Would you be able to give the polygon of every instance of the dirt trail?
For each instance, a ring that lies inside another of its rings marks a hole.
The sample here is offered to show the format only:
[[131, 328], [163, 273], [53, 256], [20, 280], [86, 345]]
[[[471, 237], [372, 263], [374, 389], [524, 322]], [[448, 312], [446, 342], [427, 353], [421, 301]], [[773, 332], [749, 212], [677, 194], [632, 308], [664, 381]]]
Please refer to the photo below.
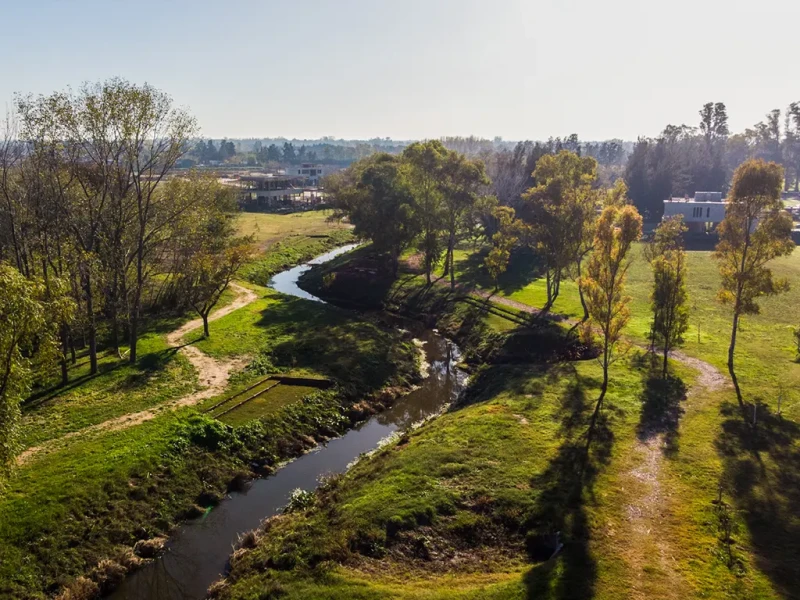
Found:
[[[661, 528], [669, 516], [670, 491], [662, 487], [660, 475], [664, 459], [665, 433], [645, 432], [639, 436], [634, 449], [636, 454], [635, 467], [623, 476], [622, 481], [626, 489], [640, 490], [626, 507], [627, 517], [630, 528], [624, 554], [630, 566], [633, 579], [633, 598], [650, 598], [653, 594], [646, 588], [652, 575], [645, 572], [646, 567], [655, 563], [661, 575], [669, 584], [658, 589], [669, 589], [669, 598], [684, 598], [687, 593], [686, 586], [676, 568], [676, 560], [668, 539], [662, 532]], [[672, 352], [672, 358], [697, 370], [699, 375], [694, 385], [688, 390], [686, 402], [698, 393], [720, 389], [727, 384], [727, 380], [713, 365], [680, 352]]]
[[[634, 447], [635, 458], [633, 462], [636, 466], [621, 476], [621, 483], [626, 494], [632, 494], [625, 509], [628, 526], [624, 539], [617, 538], [621, 553], [629, 565], [632, 576], [632, 598], [645, 599], [652, 597], [652, 590], [648, 588], [655, 582], [661, 595], [667, 590], [668, 598], [679, 599], [688, 595], [687, 588], [677, 568], [676, 560], [668, 538], [663, 528], [670, 516], [670, 491], [661, 484], [661, 470], [664, 460], [665, 434], [660, 432], [645, 432], [639, 436]], [[699, 393], [718, 390], [730, 385], [728, 379], [714, 366], [700, 359], [689, 356], [679, 351], [673, 351], [670, 356], [675, 360], [696, 370], [699, 374], [694, 384], [687, 392], [686, 402]], [[480, 290], [470, 290], [465, 293], [532, 314], [540, 314], [540, 309], [500, 296], [495, 296]], [[645, 569], [655, 566], [666, 584], [660, 586]], [[576, 324], [578, 320], [566, 318], [565, 323]]]
[[[128, 414], [69, 433], [40, 445], [26, 449], [17, 458], [18, 465], [24, 464], [35, 456], [43, 452], [50, 452], [63, 446], [72, 439], [101, 431], [111, 431], [125, 429], [150, 420], [162, 412], [192, 405], [223, 392], [231, 374], [243, 368], [248, 362], [246, 358], [241, 358], [225, 361], [212, 358], [191, 345], [180, 346], [183, 337], [188, 333], [202, 326], [202, 319], [198, 318], [190, 321], [167, 335], [167, 342], [172, 346], [179, 346], [180, 350], [196, 370], [201, 389], [182, 397], [149, 409], [135, 413]], [[225, 316], [249, 304], [259, 298], [256, 293], [233, 282], [230, 287], [238, 294], [233, 302], [209, 315], [210, 322]]]

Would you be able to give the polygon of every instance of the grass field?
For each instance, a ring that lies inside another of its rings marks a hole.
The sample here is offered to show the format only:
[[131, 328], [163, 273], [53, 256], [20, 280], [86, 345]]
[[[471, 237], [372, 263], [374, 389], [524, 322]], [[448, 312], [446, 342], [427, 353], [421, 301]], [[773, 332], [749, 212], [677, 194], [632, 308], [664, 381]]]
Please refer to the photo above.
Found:
[[[790, 326], [797, 326], [800, 291], [800, 252], [775, 263], [774, 271], [795, 284], [786, 296], [763, 299], [761, 315], [744, 318], [736, 359], [747, 402], [759, 402], [759, 427], [755, 436], [743, 425], [731, 388], [702, 388], [693, 369], [672, 362], [673, 380], [654, 380], [635, 349], [612, 367], [610, 397], [583, 476], [578, 476], [589, 414], [598, 392], [600, 370], [595, 361], [562, 363], [549, 367], [501, 365], [479, 368], [470, 403], [432, 422], [374, 456], [322, 491], [314, 508], [286, 516], [271, 524], [254, 551], [236, 556], [232, 585], [223, 597], [242, 599], [272, 593], [290, 598], [694, 598], [774, 599], [795, 597], [800, 581], [793, 559], [800, 554], [800, 429], [797, 425], [800, 371], [792, 348]], [[725, 309], [714, 301], [719, 278], [709, 252], [689, 252], [692, 324], [685, 346], [686, 353], [711, 363], [724, 373], [730, 319]], [[628, 335], [635, 341], [647, 342], [650, 274], [638, 251], [627, 288], [633, 299]], [[498, 294], [535, 307], [544, 304], [544, 285], [527, 259], [512, 264]], [[478, 253], [460, 251], [456, 268], [459, 281], [490, 289]], [[581, 316], [575, 285], [565, 281], [553, 312]], [[541, 563], [543, 540], [560, 530], [565, 546], [558, 559]], [[394, 298], [420, 280], [405, 276], [373, 294]], [[664, 444], [652, 450], [643, 435], [654, 427]], [[354, 286], [336, 276], [330, 290], [343, 293]], [[777, 397], [782, 397], [782, 416], [777, 416]], [[722, 533], [730, 521], [730, 538]]]
[[288, 214], [268, 213], [242, 212], [237, 217], [237, 228], [241, 235], [253, 235], [256, 244], [263, 250], [275, 243], [283, 240], [291, 236], [304, 236], [327, 235], [338, 230], [349, 230], [349, 225], [327, 220], [333, 215], [331, 210], [315, 210]]
[[268, 415], [274, 414], [286, 406], [299, 401], [304, 397], [317, 391], [315, 387], [299, 385], [289, 385], [279, 384], [249, 401], [219, 417], [221, 421], [232, 426], [243, 425]]
[[[768, 579], [753, 569], [740, 578], [715, 557], [720, 550], [714, 524], [692, 533], [691, 545], [682, 545], [682, 525], [676, 517], [671, 559], [690, 569], [676, 584], [662, 568], [656, 544], [652, 541], [643, 554], [628, 555], [625, 540], [635, 535], [624, 508], [636, 494], [637, 479], [630, 474], [637, 468], [636, 442], [642, 404], [651, 384], [647, 370], [634, 360], [615, 365], [604, 422], [581, 475], [583, 437], [599, 387], [601, 371], [594, 361], [544, 367], [497, 366], [483, 373], [468, 404], [453, 410], [353, 468], [349, 474], [329, 485], [309, 511], [291, 514], [273, 523], [256, 550], [237, 558], [233, 573], [234, 584], [224, 597], [246, 599], [275, 588], [289, 598], [615, 598], [646, 597], [773, 598]], [[558, 531], [566, 545], [556, 561], [544, 562], [551, 551], [549, 535]], [[705, 513], [713, 516], [709, 497], [705, 499]], [[668, 498], [669, 508], [678, 508], [678, 498]]]
[[[111, 559], [118, 566], [133, 561], [130, 549], [137, 540], [169, 533], [174, 526], [194, 510], [202, 491], [219, 496], [234, 475], [246, 470], [253, 459], [272, 463], [288, 457], [287, 449], [303, 447], [292, 441], [320, 430], [338, 430], [346, 424], [341, 397], [334, 393], [317, 393], [302, 403], [295, 393], [274, 396], [257, 421], [250, 421], [247, 436], [240, 440], [237, 430], [198, 415], [195, 408], [161, 412], [151, 420], [122, 430], [95, 429], [59, 442], [60, 436], [180, 398], [198, 388], [197, 376], [187, 359], [166, 344], [165, 336], [194, 315], [151, 319], [140, 341], [140, 359], [133, 367], [109, 353], [102, 354], [100, 374], [90, 378], [83, 358], [71, 369], [72, 383], [65, 388], [51, 387], [54, 375], [41, 376], [42, 386], [24, 407], [22, 431], [25, 447], [52, 440], [57, 443], [20, 465], [0, 494], [0, 599], [50, 598], [77, 575], [85, 575], [106, 586], [105, 573], [94, 569], [101, 559]], [[260, 301], [277, 313], [243, 321], [235, 350], [224, 346], [225, 324], [237, 321], [244, 308], [211, 325], [212, 338], [206, 344], [220, 355], [240, 354], [242, 339], [258, 359], [264, 337], [278, 330], [260, 327], [259, 319], [280, 321], [280, 347], [291, 350], [294, 338], [308, 340], [300, 323], [290, 321], [308, 317], [299, 306], [285, 307], [283, 296]], [[330, 229], [318, 212], [297, 216], [256, 215], [252, 218], [271, 223], [271, 236], [279, 236], [279, 259], [270, 263], [274, 267], [337, 244], [337, 235], [350, 236], [346, 229]], [[235, 379], [231, 386], [242, 388], [259, 376], [259, 370], [273, 370], [273, 365], [260, 360], [254, 369]], [[361, 346], [381, 350], [377, 360], [388, 355], [391, 339], [378, 337]], [[373, 332], [372, 325], [341, 324], [355, 340], [362, 331]], [[318, 332], [315, 340], [332, 350], [334, 342]], [[362, 351], [365, 367], [376, 365]], [[219, 307], [232, 300], [234, 294], [226, 294]], [[331, 308], [332, 320], [340, 322], [341, 316]], [[373, 370], [392, 375], [394, 367]], [[329, 237], [315, 238], [297, 234], [322, 235]], [[269, 250], [262, 260], [270, 261]]]

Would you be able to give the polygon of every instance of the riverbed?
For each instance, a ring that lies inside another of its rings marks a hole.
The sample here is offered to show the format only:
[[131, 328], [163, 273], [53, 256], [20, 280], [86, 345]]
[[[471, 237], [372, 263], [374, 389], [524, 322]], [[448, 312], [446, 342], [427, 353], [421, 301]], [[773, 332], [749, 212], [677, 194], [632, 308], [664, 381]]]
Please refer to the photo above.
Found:
[[[375, 449], [390, 436], [439, 413], [455, 400], [466, 383], [466, 375], [455, 366], [461, 357], [457, 346], [434, 331], [411, 325], [424, 353], [427, 366], [424, 380], [418, 388], [396, 401], [392, 407], [350, 430], [345, 434], [286, 464], [270, 477], [254, 480], [244, 492], [231, 494], [202, 518], [186, 523], [174, 534], [161, 557], [130, 575], [110, 597], [116, 600], [200, 600], [205, 597], [209, 585], [225, 574], [229, 556], [240, 534], [257, 527], [262, 520], [279, 512], [287, 503], [294, 490], [314, 490], [324, 476], [343, 472], [363, 454]], [[352, 249], [357, 245], [348, 245], [326, 253], [305, 264], [277, 274], [269, 285], [280, 292], [313, 301], [325, 302], [298, 287], [297, 279], [315, 264], [322, 264]]]

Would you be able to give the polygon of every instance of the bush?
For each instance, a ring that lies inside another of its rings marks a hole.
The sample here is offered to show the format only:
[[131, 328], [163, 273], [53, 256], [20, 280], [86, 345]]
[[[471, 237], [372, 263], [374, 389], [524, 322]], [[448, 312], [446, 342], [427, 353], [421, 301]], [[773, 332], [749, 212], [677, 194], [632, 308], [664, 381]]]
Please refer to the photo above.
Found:
[[313, 505], [316, 499], [315, 492], [303, 490], [298, 488], [291, 493], [289, 501], [283, 512], [288, 513], [301, 511], [305, 511]]
[[186, 439], [193, 444], [207, 450], [213, 451], [228, 446], [233, 440], [232, 429], [215, 419], [202, 415], [193, 415], [182, 429], [180, 433], [179, 437]]

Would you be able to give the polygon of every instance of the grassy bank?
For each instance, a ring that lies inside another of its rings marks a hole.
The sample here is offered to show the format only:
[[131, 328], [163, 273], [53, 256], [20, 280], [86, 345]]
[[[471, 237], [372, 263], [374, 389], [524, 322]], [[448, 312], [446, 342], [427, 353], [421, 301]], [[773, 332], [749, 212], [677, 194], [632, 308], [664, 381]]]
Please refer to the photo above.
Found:
[[[408, 309], [465, 341], [478, 367], [469, 402], [407, 436], [325, 487], [308, 510], [296, 511], [266, 524], [254, 549], [236, 553], [230, 586], [221, 593], [223, 598], [297, 597], [354, 598], [790, 598], [800, 584], [793, 560], [800, 552], [796, 508], [800, 493], [800, 432], [793, 416], [798, 366], [790, 349], [788, 325], [797, 317], [785, 308], [797, 299], [797, 286], [789, 297], [764, 300], [762, 315], [747, 318], [740, 340], [739, 366], [749, 400], [759, 399], [759, 426], [754, 434], [741, 422], [732, 391], [705, 366], [700, 376], [692, 367], [672, 362], [673, 377], [665, 382], [652, 378], [647, 361], [633, 351], [612, 367], [610, 397], [586, 458], [588, 419], [599, 390], [600, 370], [594, 361], [569, 362], [567, 353], [541, 365], [542, 357], [506, 345], [520, 334], [508, 320], [484, 311], [479, 327], [468, 316], [476, 302], [462, 303], [436, 286], [428, 288], [415, 273], [404, 273], [396, 280], [376, 278], [373, 287], [353, 285], [358, 273], [370, 275], [366, 257], [353, 269], [351, 256], [309, 274], [304, 284], [347, 303]], [[718, 280], [709, 252], [691, 252], [690, 292], [697, 298], [686, 353], [723, 368], [728, 319], [724, 308], [713, 302]], [[544, 288], [531, 257], [521, 257], [501, 283], [500, 296], [535, 306], [543, 304]], [[647, 340], [649, 272], [639, 256], [629, 276], [633, 317], [628, 333], [635, 341]], [[485, 287], [479, 256], [464, 251], [457, 264], [459, 281]], [[576, 288], [567, 281], [554, 311], [580, 315]], [[776, 264], [778, 274], [800, 282], [800, 253]], [[548, 561], [557, 531], [564, 546], [556, 558]], [[553, 347], [554, 340], [533, 339], [533, 346]], [[783, 415], [776, 415], [777, 399], [782, 394]]]
[[[166, 537], [179, 522], [201, 515], [232, 487], [251, 475], [255, 465], [262, 474], [280, 461], [309, 449], [317, 435], [323, 439], [339, 434], [364, 415], [364, 408], [352, 410], [355, 398], [346, 391], [364, 391], [366, 397], [383, 385], [403, 385], [415, 379], [417, 351], [398, 334], [386, 333], [379, 326], [333, 308], [297, 301], [254, 286], [263, 297], [256, 312], [241, 309], [211, 324], [212, 338], [202, 346], [216, 356], [247, 355], [253, 364], [230, 383], [233, 390], [243, 388], [267, 372], [303, 370], [335, 377], [360, 367], [381, 375], [351, 387], [343, 378], [333, 390], [276, 398], [252, 419], [238, 422], [235, 428], [198, 414], [202, 406], [158, 413], [151, 420], [119, 430], [86, 427], [180, 398], [198, 387], [196, 373], [183, 355], [167, 347], [165, 336], [189, 317], [153, 321], [140, 344], [140, 360], [132, 367], [106, 355], [99, 375], [89, 378], [78, 364], [72, 386], [50, 390], [30, 400], [22, 423], [27, 446], [50, 440], [57, 443], [21, 464], [0, 496], [0, 599], [46, 598], [81, 579], [91, 594], [110, 590], [127, 571], [145, 560], [131, 550], [138, 541]], [[280, 263], [289, 255], [306, 257], [315, 247], [305, 243], [306, 237], [283, 238]], [[347, 363], [320, 366], [316, 363], [332, 358], [340, 336], [357, 347]], [[225, 335], [238, 335], [236, 349], [225, 345]], [[313, 319], [315, 337], [309, 337], [304, 320]]]

